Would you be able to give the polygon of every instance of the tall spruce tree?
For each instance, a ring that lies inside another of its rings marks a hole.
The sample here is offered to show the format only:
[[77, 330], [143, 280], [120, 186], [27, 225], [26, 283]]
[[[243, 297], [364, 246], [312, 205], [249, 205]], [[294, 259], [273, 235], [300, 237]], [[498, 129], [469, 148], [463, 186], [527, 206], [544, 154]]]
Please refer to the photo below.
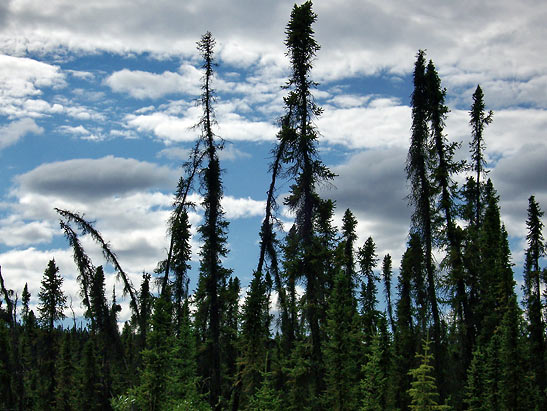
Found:
[[[526, 238], [528, 246], [525, 253], [524, 280], [524, 284], [523, 288], [526, 311], [528, 322], [530, 350], [536, 384], [540, 394], [545, 392], [547, 384], [546, 378], [545, 355], [545, 323], [543, 319], [542, 300], [541, 296], [542, 290], [540, 259], [545, 255], [545, 243], [542, 231], [544, 226], [542, 219], [544, 213], [541, 209], [534, 196], [529, 196], [528, 215], [526, 223], [528, 231]], [[547, 399], [542, 401], [541, 407], [547, 405]]]
[[481, 178], [486, 172], [485, 168], [486, 166], [485, 153], [484, 155], [485, 147], [484, 138], [483, 134], [485, 126], [491, 123], [493, 118], [493, 112], [489, 111], [486, 115], [485, 111], [484, 94], [479, 84], [473, 95], [473, 103], [470, 112], [470, 124], [472, 128], [472, 140], [470, 144], [472, 164], [471, 167], [475, 174], [475, 185], [474, 189], [475, 207], [475, 225], [478, 225], [481, 218], [482, 210], [481, 187]]
[[63, 278], [59, 274], [59, 269], [56, 265], [54, 259], [50, 260], [44, 273], [39, 294], [39, 302], [38, 309], [41, 321], [45, 328], [50, 332], [54, 329], [54, 323], [65, 318], [64, 310], [67, 308], [66, 297], [62, 289]]
[[288, 174], [295, 179], [285, 203], [295, 212], [297, 232], [302, 248], [301, 275], [306, 279], [306, 295], [307, 305], [305, 312], [310, 331], [312, 351], [311, 364], [316, 395], [324, 389], [321, 333], [320, 326], [322, 285], [317, 276], [316, 261], [313, 257], [313, 216], [318, 201], [318, 197], [315, 190], [318, 183], [332, 179], [333, 175], [319, 159], [317, 153], [317, 131], [313, 121], [323, 111], [314, 102], [312, 90], [317, 84], [311, 80], [310, 74], [313, 60], [320, 47], [314, 38], [312, 26], [318, 17], [313, 13], [311, 0], [303, 4], [294, 6], [286, 30], [286, 40], [287, 52], [291, 65], [291, 74], [285, 87], [290, 91], [284, 100], [286, 108], [285, 121], [281, 123], [288, 129], [283, 135], [287, 140], [287, 145], [284, 162], [289, 164]]
[[391, 294], [391, 288], [392, 266], [392, 259], [390, 254], [386, 254], [382, 261], [382, 277], [384, 284], [384, 289], [386, 300], [386, 308], [388, 316], [389, 324], [391, 328], [392, 334], [395, 330], [395, 326], [393, 316], [393, 310]]
[[410, 203], [415, 207], [412, 217], [412, 231], [419, 235], [424, 248], [424, 260], [427, 283], [427, 297], [433, 321], [433, 330], [434, 352], [438, 361], [441, 346], [441, 323], [436, 291], [436, 277], [433, 259], [433, 253], [435, 221], [434, 210], [432, 203], [434, 192], [428, 166], [431, 161], [430, 154], [430, 146], [428, 138], [430, 131], [428, 121], [430, 115], [428, 83], [426, 75], [425, 53], [421, 49], [417, 55], [414, 71], [414, 90], [411, 98], [412, 114], [411, 141], [406, 164], [407, 177], [410, 182], [411, 192], [409, 196]]
[[258, 270], [254, 275], [242, 308], [242, 314], [241, 337], [240, 341], [241, 353], [238, 363], [238, 380], [236, 384], [237, 393], [241, 392], [241, 396], [236, 397], [238, 404], [244, 407], [248, 404], [252, 397], [260, 388], [264, 382], [263, 373], [267, 368], [268, 347], [270, 332], [269, 328], [270, 324], [268, 284]]
[[327, 313], [325, 352], [326, 380], [325, 408], [339, 410], [355, 409], [358, 405], [358, 386], [360, 373], [359, 362], [361, 355], [361, 342], [362, 338], [354, 293], [354, 278], [355, 274], [353, 253], [354, 243], [357, 237], [355, 231], [357, 222], [350, 210], [346, 210], [343, 219], [342, 236], [342, 264], [334, 280], [334, 286], [330, 295]]
[[205, 211], [204, 221], [198, 230], [203, 241], [203, 245], [200, 252], [200, 276], [196, 300], [198, 314], [196, 318], [200, 323], [197, 328], [203, 332], [202, 339], [204, 346], [200, 360], [202, 364], [200, 368], [202, 375], [208, 386], [210, 404], [215, 410], [222, 407], [221, 391], [222, 381], [221, 358], [221, 322], [222, 302], [221, 295], [231, 271], [222, 266], [221, 259], [227, 255], [226, 240], [226, 232], [228, 223], [224, 218], [224, 213], [221, 206], [221, 200], [223, 193], [218, 151], [223, 146], [217, 142], [213, 130], [215, 119], [213, 106], [215, 93], [212, 84], [214, 72], [214, 51], [215, 41], [211, 33], [207, 32], [202, 37], [197, 46], [203, 61], [202, 67], [204, 71], [201, 88], [202, 92], [200, 101], [202, 109], [202, 115], [197, 126], [201, 131], [200, 139], [204, 142], [207, 164], [202, 173], [202, 190], [204, 194], [202, 205]]
[[376, 246], [372, 238], [373, 237], [369, 237], [361, 248], [359, 248], [358, 257], [360, 269], [360, 273], [363, 279], [361, 293], [361, 313], [365, 340], [367, 344], [370, 344], [372, 336], [376, 334], [378, 321], [380, 314], [376, 307], [378, 302], [376, 297], [377, 291], [376, 283], [379, 279], [374, 270], [378, 262], [376, 251]]
[[416, 352], [417, 348], [416, 327], [413, 317], [413, 313], [415, 309], [412, 296], [413, 295], [412, 284], [415, 273], [423, 271], [423, 251], [419, 236], [411, 233], [407, 248], [402, 257], [400, 270], [397, 287], [398, 289], [398, 300], [396, 304], [396, 325], [394, 339], [395, 366], [394, 373], [394, 385], [398, 387], [395, 400], [397, 408], [402, 409], [407, 409], [410, 403], [410, 398], [407, 391], [410, 387], [410, 379], [408, 373], [413, 366], [414, 360], [412, 354]]

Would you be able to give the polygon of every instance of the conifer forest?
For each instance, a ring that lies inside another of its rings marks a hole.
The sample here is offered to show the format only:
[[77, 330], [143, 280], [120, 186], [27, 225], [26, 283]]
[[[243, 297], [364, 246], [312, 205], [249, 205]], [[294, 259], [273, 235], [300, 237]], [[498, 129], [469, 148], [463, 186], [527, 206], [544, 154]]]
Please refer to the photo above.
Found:
[[[152, 273], [143, 273], [141, 284], [133, 284], [109, 242], [86, 216], [74, 210], [55, 209], [78, 270], [78, 281], [85, 318], [72, 321], [61, 272], [53, 259], [44, 268], [39, 295], [31, 296], [28, 288], [13, 290], [0, 270], [0, 410], [547, 410], [547, 358], [546, 353], [547, 275], [541, 206], [531, 194], [528, 203], [526, 247], [522, 290], [517, 287], [507, 231], [500, 217], [499, 197], [488, 172], [483, 133], [496, 116], [487, 107], [488, 98], [477, 84], [469, 114], [470, 146], [450, 142], [444, 130], [449, 111], [444, 88], [436, 67], [423, 50], [416, 50], [407, 161], [399, 166], [406, 171], [410, 216], [406, 250], [395, 268], [391, 255], [378, 255], [374, 239], [356, 237], [357, 219], [350, 209], [345, 210], [341, 227], [334, 226], [335, 201], [320, 197], [318, 187], [332, 183], [335, 175], [321, 160], [318, 148], [321, 132], [315, 123], [323, 111], [314, 98], [313, 65], [320, 46], [314, 38], [315, 15], [311, 1], [292, 7], [283, 39], [291, 71], [286, 81], [283, 114], [276, 122], [278, 131], [269, 166], [270, 178], [254, 273], [245, 293], [238, 277], [223, 264], [229, 252], [229, 224], [221, 205], [223, 195], [222, 136], [217, 133], [215, 115], [215, 37], [208, 31], [197, 42], [202, 71], [200, 104], [201, 116], [195, 130], [196, 138], [174, 194], [165, 258]], [[189, 289], [192, 228], [188, 213], [199, 205], [205, 212], [197, 231], [200, 243], [197, 287]], [[106, 292], [103, 264], [114, 269], [124, 296]], [[92, 261], [80, 239], [88, 235], [102, 249], [103, 261]], [[281, 204], [291, 210], [294, 220], [291, 229], [284, 232], [278, 215]], [[118, 321], [121, 297], [130, 303], [131, 319], [120, 327]], [[289, 193], [282, 198], [277, 191], [280, 181], [288, 182]], [[193, 204], [191, 194], [201, 192], [202, 204]], [[29, 308], [30, 298], [39, 300], [36, 311]]]

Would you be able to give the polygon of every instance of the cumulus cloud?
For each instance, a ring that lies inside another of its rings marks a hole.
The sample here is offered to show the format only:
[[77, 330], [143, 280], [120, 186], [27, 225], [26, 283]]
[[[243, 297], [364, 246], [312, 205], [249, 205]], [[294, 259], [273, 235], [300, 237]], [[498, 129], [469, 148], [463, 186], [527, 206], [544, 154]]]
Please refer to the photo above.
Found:
[[[325, 105], [325, 112], [316, 123], [325, 141], [331, 144], [340, 144], [355, 149], [386, 147], [406, 147], [408, 143], [411, 120], [411, 114], [410, 107], [402, 105], [395, 99], [376, 98], [369, 101], [366, 106], [340, 108], [335, 106]], [[345, 101], [347, 106], [348, 100], [342, 95], [335, 101]], [[355, 99], [349, 97], [355, 103]]]
[[170, 72], [166, 71], [160, 74], [141, 71], [133, 71], [125, 69], [112, 74], [104, 81], [113, 91], [127, 93], [133, 97], [139, 99], [155, 99], [166, 95], [182, 93], [195, 96], [200, 94], [200, 82], [202, 74], [195, 67], [185, 63], [180, 69], [180, 73]]
[[176, 178], [172, 170], [151, 163], [111, 156], [107, 156], [99, 159], [77, 159], [44, 164], [26, 173], [15, 177], [20, 190], [26, 193], [35, 193], [69, 199], [90, 200], [139, 191], [174, 186]]
[[348, 207], [355, 215], [359, 222], [357, 230], [360, 242], [364, 242], [371, 235], [378, 246], [378, 255], [389, 253], [397, 260], [404, 249], [410, 221], [410, 210], [407, 199], [408, 192], [404, 167], [406, 156], [406, 150], [396, 147], [388, 149], [371, 149], [353, 155], [344, 163], [331, 169], [338, 175], [334, 180], [335, 189], [322, 191], [323, 196], [335, 200], [337, 207], [337, 219], [340, 227], [341, 217]]
[[527, 217], [528, 199], [531, 195], [535, 196], [542, 209], [547, 209], [547, 181], [545, 177], [547, 173], [547, 144], [524, 144], [517, 152], [500, 160], [496, 167], [491, 173], [491, 177], [500, 197], [500, 207], [503, 219], [510, 235], [523, 237], [527, 234], [525, 222]]
[[[441, 69], [441, 75], [470, 86], [480, 74], [493, 81], [513, 79], [514, 84], [521, 82], [535, 84], [547, 69], [547, 63], [537, 58], [537, 50], [541, 50], [547, 31], [542, 21], [547, 6], [531, 0], [516, 3], [512, 1], [486, 1], [463, 5], [452, 1], [441, 5], [433, 0], [424, 1], [417, 4], [398, 0], [365, 2], [353, 0], [342, 2], [317, 2], [313, 7], [319, 17], [315, 27], [318, 42], [322, 45], [316, 65], [315, 75], [321, 82], [385, 72], [395, 76], [412, 70], [414, 56], [418, 49], [426, 49]], [[284, 32], [293, 3], [285, 0], [276, 2], [208, 1], [192, 2], [164, 1], [152, 8], [143, 8], [136, 3], [120, 0], [90, 5], [80, 2], [56, 2], [46, 7], [34, 0], [23, 3], [8, 3], [7, 9], [10, 17], [0, 32], [0, 48], [13, 54], [30, 51], [49, 51], [63, 48], [93, 52], [99, 49], [118, 53], [149, 52], [158, 57], [178, 55], [195, 58], [195, 42], [207, 28], [218, 38], [219, 57], [227, 64], [237, 67], [264, 67], [274, 62], [281, 67], [285, 64], [283, 40]], [[164, 85], [176, 79], [172, 74], [154, 80]], [[101, 30], [97, 31], [97, 21], [101, 22]]]
[[13, 215], [0, 221], [0, 242], [10, 247], [25, 245], [47, 243], [52, 240], [53, 237], [56, 233], [56, 227], [52, 226], [50, 222], [46, 221], [34, 221], [26, 222]]
[[31, 119], [26, 118], [12, 122], [5, 126], [0, 128], [0, 151], [5, 148], [15, 144], [23, 137], [28, 134], [39, 134], [43, 133], [43, 128], [37, 125], [35, 121]]
[[224, 196], [222, 200], [222, 206], [226, 214], [226, 218], [229, 219], [246, 218], [256, 216], [261, 216], [264, 214], [265, 206], [265, 201], [258, 201], [253, 199], [249, 197], [245, 198], [235, 198], [231, 196]]
[[[167, 144], [179, 142], [189, 142], [194, 141], [199, 135], [199, 131], [192, 127], [199, 122], [200, 108], [192, 107], [180, 116], [171, 114], [166, 111], [162, 111], [145, 114], [133, 114], [126, 116], [125, 120], [128, 127], [142, 133], [152, 133]], [[232, 141], [272, 141], [277, 133], [277, 129], [274, 125], [264, 121], [254, 121], [235, 113], [231, 113], [227, 112], [223, 113], [219, 113], [217, 120], [218, 124], [216, 128], [216, 133], [225, 140]]]
[[5, 97], [14, 97], [35, 96], [41, 94], [40, 88], [45, 87], [62, 87], [66, 85], [64, 75], [58, 67], [32, 59], [24, 57], [17, 57], [6, 55], [0, 55], [0, 93]]

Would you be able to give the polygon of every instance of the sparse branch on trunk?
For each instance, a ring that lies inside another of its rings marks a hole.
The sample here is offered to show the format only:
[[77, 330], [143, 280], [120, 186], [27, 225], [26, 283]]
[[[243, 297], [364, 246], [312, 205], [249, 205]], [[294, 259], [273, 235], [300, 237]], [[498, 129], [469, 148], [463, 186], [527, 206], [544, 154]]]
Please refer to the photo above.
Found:
[[78, 268], [79, 274], [78, 279], [81, 285], [81, 292], [84, 304], [93, 324], [95, 320], [91, 314], [91, 307], [89, 293], [95, 269], [90, 259], [85, 252], [77, 235], [70, 225], [61, 220], [60, 223], [61, 228], [65, 233], [65, 237], [68, 239], [69, 243], [73, 249], [73, 258]]
[[175, 208], [171, 222], [171, 232], [169, 249], [165, 267], [164, 277], [162, 283], [162, 287], [161, 294], [165, 292], [168, 281], [171, 265], [173, 253], [173, 249], [175, 244], [175, 236], [172, 228], [176, 221], [180, 219], [182, 214], [187, 211], [188, 207], [192, 205], [187, 202], [188, 195], [193, 185], [194, 177], [199, 170], [206, 152], [200, 150], [200, 141], [198, 141], [194, 147], [191, 156], [191, 162], [187, 163], [184, 168], [186, 169], [188, 176], [184, 181], [181, 177], [182, 186], [180, 183], [175, 200]]
[[113, 265], [124, 284], [124, 293], [130, 295], [130, 304], [134, 312], [138, 322], [140, 323], [140, 315], [138, 302], [135, 291], [129, 278], [119, 263], [115, 254], [110, 248], [110, 245], [104, 240], [99, 232], [95, 229], [91, 223], [87, 221], [81, 215], [65, 210], [55, 208], [58, 214], [65, 218], [68, 223], [73, 222], [81, 229], [83, 234], [89, 234], [101, 247], [105, 259]]
[[2, 293], [8, 309], [8, 314], [10, 322], [10, 327], [14, 328], [16, 319], [15, 318], [14, 308], [14, 304], [10, 297], [10, 292], [6, 289], [2, 275], [1, 270], [1, 265], [0, 267], [0, 285]]

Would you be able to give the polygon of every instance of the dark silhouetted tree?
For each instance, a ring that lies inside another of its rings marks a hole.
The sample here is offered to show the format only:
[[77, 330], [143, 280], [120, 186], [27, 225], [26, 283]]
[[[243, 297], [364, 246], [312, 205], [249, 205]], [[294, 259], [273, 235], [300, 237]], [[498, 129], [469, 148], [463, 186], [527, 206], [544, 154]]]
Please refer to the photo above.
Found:
[[[525, 253], [524, 278], [524, 299], [528, 321], [530, 350], [533, 366], [535, 379], [539, 393], [544, 393], [547, 386], [545, 364], [545, 323], [543, 319], [541, 294], [542, 288], [540, 260], [545, 254], [545, 244], [542, 230], [544, 226], [542, 222], [543, 213], [533, 195], [529, 198], [528, 213], [526, 224], [528, 231], [526, 238], [528, 246]], [[543, 399], [540, 409], [547, 404], [547, 400]]]

